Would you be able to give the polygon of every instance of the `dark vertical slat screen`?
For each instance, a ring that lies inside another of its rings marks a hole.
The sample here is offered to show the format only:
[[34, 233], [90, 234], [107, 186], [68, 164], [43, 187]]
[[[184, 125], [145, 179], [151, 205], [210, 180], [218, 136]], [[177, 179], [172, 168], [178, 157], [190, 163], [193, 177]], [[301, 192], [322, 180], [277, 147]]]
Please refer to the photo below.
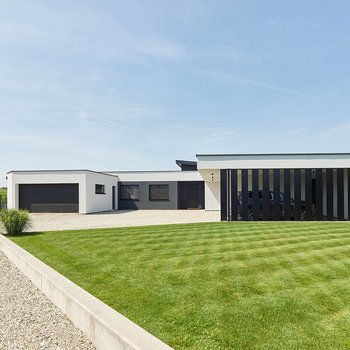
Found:
[[237, 221], [238, 217], [238, 199], [237, 192], [238, 194], [237, 183], [237, 171], [236, 169], [232, 169], [231, 172], [231, 220], [233, 221]]
[[305, 168], [305, 220], [309, 220], [308, 221], [312, 220], [313, 213], [312, 206], [312, 169], [307, 168], [306, 170]]
[[338, 220], [343, 221], [344, 219], [344, 169], [337, 169], [337, 214]]
[[350, 169], [347, 169], [347, 176], [348, 192], [348, 213], [347, 220], [350, 220]]
[[323, 169], [316, 169], [316, 195], [315, 193], [316, 201], [316, 220], [319, 221], [323, 220]]
[[241, 181], [242, 191], [241, 190], [242, 197], [241, 195], [242, 201], [242, 220], [248, 220], [248, 170], [246, 169], [242, 169]]
[[274, 202], [273, 209], [273, 219], [277, 221], [280, 220], [281, 215], [280, 210], [280, 170], [278, 169], [274, 169], [273, 172], [273, 204]]
[[326, 176], [327, 196], [327, 220], [329, 221], [333, 220], [334, 216], [333, 211], [334, 211], [333, 202], [333, 169], [329, 168], [327, 168], [326, 171]]
[[221, 195], [220, 199], [221, 207], [221, 221], [226, 221], [228, 220], [227, 205], [227, 170], [223, 169], [221, 169], [220, 172], [220, 178], [221, 190], [220, 195]]
[[[240, 213], [243, 220], [259, 220], [262, 216], [263, 220], [270, 220], [272, 215], [273, 220], [289, 219], [300, 220], [304, 219], [322, 221], [324, 217], [324, 207], [326, 211], [327, 220], [334, 220], [336, 215], [338, 220], [350, 219], [350, 169], [325, 169], [317, 168], [313, 177], [313, 169], [283, 169], [283, 174], [280, 169], [272, 170], [272, 178], [273, 200], [270, 196], [270, 169], [262, 169], [262, 183], [260, 183], [260, 169], [241, 169], [241, 207], [238, 196], [238, 169], [222, 169], [220, 173], [221, 187], [220, 191], [221, 197], [221, 221], [237, 221]], [[301, 200], [303, 191], [302, 185], [305, 185], [305, 202]], [[334, 210], [334, 191], [336, 191], [336, 214]], [[280, 192], [284, 194], [282, 203]], [[292, 196], [292, 183], [294, 187], [294, 193]], [[258, 193], [262, 191], [262, 200]], [[305, 206], [305, 216], [302, 214]], [[252, 198], [249, 198], [250, 189]]]
[[259, 220], [260, 213], [259, 210], [259, 170], [257, 169], [253, 169], [252, 172], [252, 200], [253, 220], [255, 220], [255, 221]]
[[294, 169], [294, 202], [295, 200], [294, 207], [294, 220], [301, 220], [301, 169]]
[[270, 199], [269, 180], [269, 169], [263, 169], [263, 220], [269, 220], [270, 210]]
[[291, 207], [290, 203], [291, 195], [291, 188], [290, 173], [290, 169], [284, 169], [284, 220], [290, 220], [291, 218]]

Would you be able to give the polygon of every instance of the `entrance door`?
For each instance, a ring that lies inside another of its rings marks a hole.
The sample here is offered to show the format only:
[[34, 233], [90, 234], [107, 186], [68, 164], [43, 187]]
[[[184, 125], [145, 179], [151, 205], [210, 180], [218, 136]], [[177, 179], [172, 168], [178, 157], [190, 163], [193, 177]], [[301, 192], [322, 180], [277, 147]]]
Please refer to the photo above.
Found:
[[178, 209], [204, 209], [204, 182], [197, 181], [195, 182], [178, 182]]
[[189, 209], [200, 208], [199, 197], [199, 184], [188, 184], [187, 190], [188, 189], [187, 208]]

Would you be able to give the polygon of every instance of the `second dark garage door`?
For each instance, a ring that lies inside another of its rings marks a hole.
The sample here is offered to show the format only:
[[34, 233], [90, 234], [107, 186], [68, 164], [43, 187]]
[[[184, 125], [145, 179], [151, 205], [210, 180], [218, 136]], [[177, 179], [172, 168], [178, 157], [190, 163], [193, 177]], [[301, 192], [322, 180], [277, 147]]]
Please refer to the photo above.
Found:
[[35, 213], [75, 213], [79, 212], [79, 184], [19, 184], [19, 205], [20, 209], [25, 209]]

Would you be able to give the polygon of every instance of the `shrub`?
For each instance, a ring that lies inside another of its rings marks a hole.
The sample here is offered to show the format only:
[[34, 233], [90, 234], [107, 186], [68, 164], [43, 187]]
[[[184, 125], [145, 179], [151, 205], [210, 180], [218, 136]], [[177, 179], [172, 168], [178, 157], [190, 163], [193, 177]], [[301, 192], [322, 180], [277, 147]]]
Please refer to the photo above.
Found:
[[31, 227], [31, 221], [29, 216], [29, 212], [25, 210], [9, 209], [0, 210], [0, 221], [7, 234], [12, 235], [19, 235], [27, 229]]
[[7, 190], [3, 188], [0, 188], [0, 209], [6, 208], [7, 204]]

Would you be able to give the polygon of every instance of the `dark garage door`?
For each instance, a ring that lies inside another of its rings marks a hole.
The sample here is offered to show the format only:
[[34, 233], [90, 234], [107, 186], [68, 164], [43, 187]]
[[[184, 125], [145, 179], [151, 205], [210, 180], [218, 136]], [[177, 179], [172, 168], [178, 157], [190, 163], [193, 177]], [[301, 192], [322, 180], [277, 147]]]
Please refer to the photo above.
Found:
[[79, 184], [21, 184], [19, 187], [19, 205], [20, 209], [25, 209], [35, 213], [72, 213], [79, 212]]

